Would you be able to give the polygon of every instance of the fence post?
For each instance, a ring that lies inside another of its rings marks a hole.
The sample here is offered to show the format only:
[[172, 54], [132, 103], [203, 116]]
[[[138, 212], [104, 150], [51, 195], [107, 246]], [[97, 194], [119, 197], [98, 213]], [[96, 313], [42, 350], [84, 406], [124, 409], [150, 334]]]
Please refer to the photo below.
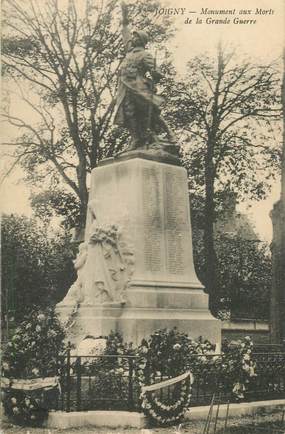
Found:
[[151, 381], [149, 380], [151, 380], [150, 376], [151, 378], [151, 373], [149, 361], [147, 360], [145, 368], [145, 380], [147, 385], [149, 385]]
[[71, 362], [70, 356], [71, 348], [71, 344], [72, 343], [68, 342], [67, 353], [67, 363], [66, 370], [67, 368], [66, 383], [67, 394], [66, 405], [66, 411], [69, 412], [70, 412], [70, 402], [71, 384], [71, 374], [70, 376]]
[[77, 411], [80, 411], [81, 409], [81, 359], [80, 355], [77, 359], [76, 364], [77, 382], [77, 390], [76, 394], [77, 398], [77, 403], [76, 408], [77, 406]]
[[[60, 367], [59, 354], [57, 354], [56, 359], [56, 363], [55, 372], [54, 376], [60, 379], [60, 385], [61, 383], [61, 375], [59, 367]], [[59, 400], [60, 396], [58, 388], [56, 391], [56, 400], [55, 409], [58, 410], [59, 410]]]
[[134, 406], [133, 395], [133, 357], [129, 358], [129, 368], [128, 387], [128, 402], [129, 410], [132, 410]]
[[60, 407], [61, 411], [65, 411], [64, 404], [65, 385], [66, 381], [65, 362], [65, 356], [63, 355], [61, 356], [60, 357], [60, 384], [61, 388], [60, 397]]

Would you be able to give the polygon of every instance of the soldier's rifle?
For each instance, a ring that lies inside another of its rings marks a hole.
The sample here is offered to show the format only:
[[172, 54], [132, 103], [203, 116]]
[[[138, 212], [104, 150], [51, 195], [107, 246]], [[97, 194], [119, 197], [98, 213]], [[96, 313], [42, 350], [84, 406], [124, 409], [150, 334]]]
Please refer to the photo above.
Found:
[[[150, 87], [151, 93], [151, 102], [149, 102], [148, 113], [147, 126], [147, 130], [149, 134], [150, 138], [151, 136], [151, 127], [153, 108], [154, 90], [154, 78], [153, 74], [150, 73], [151, 77], [151, 81], [150, 83], [151, 89]], [[153, 69], [154, 71], [156, 70], [157, 54], [157, 48], [155, 51], [154, 61], [154, 65]], [[147, 140], [147, 150], [149, 145], [148, 141]]]

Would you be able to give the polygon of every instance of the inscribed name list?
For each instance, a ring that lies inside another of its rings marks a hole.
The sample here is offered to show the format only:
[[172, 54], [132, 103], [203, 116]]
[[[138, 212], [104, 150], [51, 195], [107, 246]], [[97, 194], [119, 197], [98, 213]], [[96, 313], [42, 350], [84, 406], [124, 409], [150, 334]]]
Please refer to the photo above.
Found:
[[142, 249], [143, 247], [144, 266], [145, 272], [152, 275], [156, 280], [185, 281], [191, 279], [191, 274], [189, 268], [192, 261], [192, 250], [188, 195], [187, 188], [187, 179], [183, 169], [173, 166], [164, 165], [160, 166], [156, 165], [142, 168], [142, 185], [143, 238]]

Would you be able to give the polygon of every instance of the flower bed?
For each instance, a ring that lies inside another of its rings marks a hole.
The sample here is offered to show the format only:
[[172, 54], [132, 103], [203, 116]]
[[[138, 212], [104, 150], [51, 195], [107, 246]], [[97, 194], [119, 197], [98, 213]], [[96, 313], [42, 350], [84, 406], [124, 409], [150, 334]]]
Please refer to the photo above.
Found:
[[[47, 339], [51, 339], [53, 330], [47, 316], [39, 312], [32, 321], [24, 322], [22, 331], [16, 331], [17, 336], [8, 347], [2, 365], [5, 376], [12, 378], [15, 373], [21, 372], [21, 362], [30, 378], [46, 374], [60, 376], [61, 388], [61, 397], [52, 404], [42, 399], [38, 403], [30, 393], [17, 398], [7, 391], [5, 411], [18, 422], [34, 423], [33, 412], [36, 404], [41, 408], [56, 408], [67, 411], [105, 409], [128, 410], [142, 410], [156, 424], [164, 424], [178, 423], [189, 405], [189, 399], [191, 394], [191, 406], [209, 404], [214, 392], [219, 396], [219, 401], [232, 402], [256, 398], [262, 385], [262, 399], [284, 397], [285, 354], [254, 354], [251, 339], [248, 337], [234, 344], [225, 344], [222, 354], [215, 354], [213, 344], [204, 341], [195, 342], [189, 336], [176, 330], [160, 330], [153, 334], [137, 348], [123, 342], [122, 337], [116, 333], [111, 333], [108, 337], [99, 339], [101, 355], [91, 353], [85, 357], [75, 356], [71, 347], [63, 355], [48, 357], [42, 348]], [[182, 380], [175, 385], [168, 383], [159, 388], [159, 383], [178, 377], [190, 371], [195, 380], [191, 387], [186, 381]], [[29, 337], [22, 337], [24, 345], [28, 340], [38, 342], [25, 350], [21, 346], [21, 337], [28, 329], [31, 333]], [[62, 349], [60, 345], [62, 335], [60, 330], [57, 348]], [[55, 349], [55, 345], [50, 343], [49, 350]], [[151, 384], [154, 388], [146, 389]], [[94, 338], [88, 337], [91, 343]], [[35, 354], [40, 355], [38, 360]], [[41, 418], [36, 422], [41, 423]]]

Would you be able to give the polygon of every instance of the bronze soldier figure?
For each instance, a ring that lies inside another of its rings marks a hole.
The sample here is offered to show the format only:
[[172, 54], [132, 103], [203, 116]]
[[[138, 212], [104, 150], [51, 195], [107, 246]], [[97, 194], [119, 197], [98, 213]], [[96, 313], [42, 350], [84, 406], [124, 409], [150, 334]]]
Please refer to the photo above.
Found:
[[115, 112], [115, 123], [128, 129], [131, 136], [131, 140], [128, 150], [135, 149], [151, 145], [155, 145], [158, 141], [157, 135], [161, 130], [167, 134], [167, 142], [171, 144], [175, 143], [175, 136], [159, 112], [163, 99], [156, 94], [156, 85], [163, 76], [155, 64], [155, 60], [151, 54], [144, 48], [148, 42], [148, 36], [146, 32], [141, 30], [130, 32], [128, 25], [129, 24], [127, 6], [123, 1], [122, 6], [122, 32], [125, 49], [125, 57], [121, 65]]

